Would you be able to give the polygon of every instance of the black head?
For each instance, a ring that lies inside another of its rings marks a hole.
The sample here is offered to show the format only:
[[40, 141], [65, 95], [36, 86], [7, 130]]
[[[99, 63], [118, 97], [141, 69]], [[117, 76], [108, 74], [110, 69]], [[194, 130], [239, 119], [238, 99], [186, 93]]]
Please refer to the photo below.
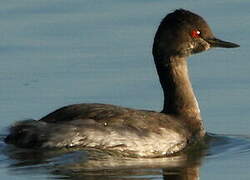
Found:
[[239, 47], [239, 45], [232, 43], [223, 41], [216, 38], [213, 34], [209, 26], [203, 18], [198, 15], [186, 10], [182, 9], [178, 9], [171, 13], [166, 16], [162, 21], [156, 33], [154, 41], [153, 54], [155, 56], [160, 57], [168, 55], [185, 57], [195, 53], [201, 52], [207, 50], [212, 47], [221, 47], [230, 48]]

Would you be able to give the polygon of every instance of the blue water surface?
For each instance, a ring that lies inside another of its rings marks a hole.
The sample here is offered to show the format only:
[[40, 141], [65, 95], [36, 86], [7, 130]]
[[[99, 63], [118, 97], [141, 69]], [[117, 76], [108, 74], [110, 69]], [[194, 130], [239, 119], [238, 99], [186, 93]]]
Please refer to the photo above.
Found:
[[76, 0], [72, 1], [62, 0], [16, 0], [6, 1], [2, 0], [0, 8], [0, 117], [1, 140], [6, 135], [8, 127], [13, 123], [20, 120], [32, 118], [38, 119], [57, 108], [70, 104], [85, 102], [94, 102], [114, 104], [141, 109], [161, 110], [163, 96], [154, 65], [151, 53], [152, 44], [155, 31], [161, 20], [166, 14], [178, 8], [183, 8], [191, 10], [204, 17], [213, 29], [215, 35], [219, 38], [240, 44], [241, 48], [231, 49], [216, 49], [193, 56], [189, 60], [191, 78], [200, 106], [207, 131], [214, 134], [209, 134], [209, 148], [204, 152], [198, 153], [195, 158], [190, 158], [181, 156], [170, 158], [148, 159], [122, 159], [110, 157], [101, 158], [103, 153], [95, 152], [90, 156], [88, 151], [55, 151], [48, 152], [30, 151], [8, 147], [0, 140], [0, 173], [2, 179], [58, 179], [62, 178], [103, 179], [173, 179], [177, 176], [184, 178], [208, 180], [231, 179], [250, 179], [250, 152], [250, 77], [250, 63], [249, 59], [250, 45], [249, 37], [250, 21], [250, 1], [224, 0], [175, 0], [130, 0], [126, 1], [108, 0], [103, 1], [89, 0]]

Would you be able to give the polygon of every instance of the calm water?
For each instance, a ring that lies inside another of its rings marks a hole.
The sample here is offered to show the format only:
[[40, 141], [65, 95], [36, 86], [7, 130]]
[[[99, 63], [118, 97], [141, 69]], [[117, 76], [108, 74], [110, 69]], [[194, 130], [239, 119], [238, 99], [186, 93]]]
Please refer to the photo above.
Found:
[[241, 44], [239, 49], [216, 49], [191, 57], [189, 63], [192, 80], [201, 108], [207, 131], [215, 134], [209, 134], [208, 143], [208, 149], [199, 151], [192, 155], [186, 154], [170, 158], [148, 159], [123, 159], [98, 152], [74, 150], [70, 151], [65, 150], [44, 152], [38, 151], [30, 151], [8, 147], [0, 140], [0, 173], [2, 179], [58, 179], [62, 178], [97, 179], [172, 179], [183, 178], [208, 180], [231, 179], [250, 179], [250, 155], [250, 62], [248, 58], [250, 50], [249, 32], [250, 2], [246, 2], [234, 0], [186, 0], [170, 1], [140, 0], [126, 1], [108, 0], [104, 1], [86, 0], [69, 1], [65, 0], [40, 0], [6, 1], [2, 0], [0, 8], [0, 56], [0, 118], [1, 140], [7, 132], [7, 127], [16, 121], [31, 118], [37, 119], [59, 107], [70, 104], [84, 102], [95, 102], [108, 103], [137, 108], [150, 109], [160, 111], [162, 104], [162, 94], [152, 59], [151, 48], [154, 34], [159, 23], [165, 14], [177, 8], [185, 8], [193, 11], [201, 15], [208, 21], [216, 35], [220, 38]]

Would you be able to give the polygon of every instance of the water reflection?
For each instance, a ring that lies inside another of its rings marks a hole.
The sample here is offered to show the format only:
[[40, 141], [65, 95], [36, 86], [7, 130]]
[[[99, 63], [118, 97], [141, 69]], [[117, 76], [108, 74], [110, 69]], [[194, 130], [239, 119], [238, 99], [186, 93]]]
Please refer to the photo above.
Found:
[[151, 179], [154, 177], [160, 177], [166, 179], [197, 179], [199, 176], [199, 168], [201, 164], [201, 160], [205, 153], [205, 149], [199, 149], [188, 151], [172, 157], [148, 159], [138, 158], [140, 159], [120, 157], [112, 152], [105, 152], [97, 150], [79, 150], [75, 149], [70, 151], [66, 149], [62, 150], [52, 150], [48, 151], [36, 150], [31, 150], [16, 148], [12, 146], [5, 146], [2, 151], [4, 155], [8, 156], [10, 160], [15, 160], [10, 163], [9, 168], [11, 172], [16, 174], [29, 173], [33, 174], [39, 172], [50, 174], [58, 178], [69, 179], [103, 179], [105, 176], [105, 179], [136, 179], [140, 178], [147, 179]]
[[162, 177], [169, 180], [182, 179], [189, 179], [196, 180], [199, 176], [199, 168], [201, 164], [201, 160], [202, 156], [199, 156], [195, 159], [189, 159], [185, 153], [181, 155], [169, 158], [142, 159], [126, 159], [120, 158], [110, 157], [103, 159], [93, 159], [91, 158], [85, 161], [81, 162], [77, 162], [61, 165], [58, 166], [52, 173], [55, 175], [76, 179], [76, 178], [83, 179], [103, 179], [104, 177], [108, 179], [139, 179], [137, 178], [149, 179]]
[[147, 159], [139, 158], [125, 158], [111, 152], [106, 152], [90, 149], [85, 150], [75, 149], [67, 149], [43, 151], [44, 150], [31, 150], [16, 148], [12, 146], [8, 146], [2, 143], [0, 147], [3, 155], [8, 157], [9, 171], [13, 174], [35, 174], [40, 173], [49, 175], [57, 179], [86, 179], [90, 180], [109, 179], [153, 179], [176, 180], [195, 180], [199, 179], [199, 171], [202, 163], [202, 159], [207, 158], [216, 158], [227, 155], [243, 153], [249, 153], [250, 147], [250, 141], [247, 137], [222, 136], [210, 134], [206, 137], [205, 146], [198, 146], [192, 147], [187, 151], [171, 157]]

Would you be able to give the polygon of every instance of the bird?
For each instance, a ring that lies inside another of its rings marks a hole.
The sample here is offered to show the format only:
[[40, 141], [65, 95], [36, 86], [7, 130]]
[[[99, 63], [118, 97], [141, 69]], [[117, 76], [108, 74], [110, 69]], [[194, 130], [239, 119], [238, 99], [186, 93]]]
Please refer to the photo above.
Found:
[[90, 148], [106, 151], [113, 151], [124, 156], [143, 157], [157, 157], [170, 156], [183, 151], [188, 147], [204, 139], [206, 133], [197, 100], [189, 78], [187, 58], [193, 54], [199, 53], [215, 47], [230, 48], [235, 48], [240, 46], [231, 42], [223, 41], [215, 37], [207, 22], [200, 16], [188, 10], [182, 9], [176, 9], [165, 16], [161, 22], [155, 34], [152, 51], [154, 61], [161, 86], [163, 90], [163, 95], [164, 99], [163, 108], [161, 112], [146, 110], [135, 109], [108, 104], [94, 103], [86, 103], [69, 105], [58, 109], [38, 120], [25, 120], [14, 123], [9, 129], [9, 133], [5, 138], [5, 142], [22, 148], [44, 149], [59, 148]]

